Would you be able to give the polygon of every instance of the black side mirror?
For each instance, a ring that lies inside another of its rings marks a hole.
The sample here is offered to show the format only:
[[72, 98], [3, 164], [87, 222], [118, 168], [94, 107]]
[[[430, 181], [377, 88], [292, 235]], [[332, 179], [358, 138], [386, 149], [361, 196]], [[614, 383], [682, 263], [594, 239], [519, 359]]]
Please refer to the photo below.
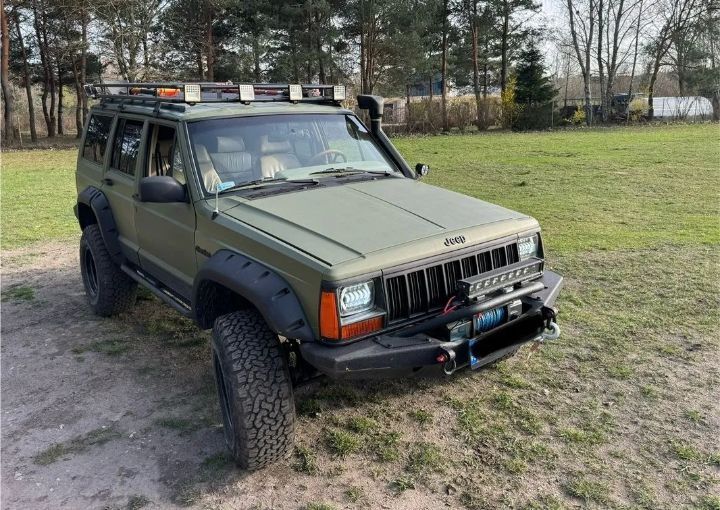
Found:
[[420, 178], [424, 177], [429, 173], [430, 169], [430, 168], [427, 164], [419, 163], [417, 163], [415, 169], [418, 178]]
[[164, 203], [187, 202], [187, 194], [185, 186], [181, 184], [175, 179], [169, 176], [152, 176], [141, 179], [139, 190], [139, 199], [141, 202], [158, 203]]

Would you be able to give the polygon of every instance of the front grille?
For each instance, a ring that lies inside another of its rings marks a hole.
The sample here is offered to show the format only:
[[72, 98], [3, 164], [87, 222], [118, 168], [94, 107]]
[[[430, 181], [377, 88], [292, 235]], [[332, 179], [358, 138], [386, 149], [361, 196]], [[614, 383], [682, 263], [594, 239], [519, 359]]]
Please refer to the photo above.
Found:
[[519, 262], [518, 244], [514, 242], [503, 246], [430, 265], [426, 267], [411, 270], [404, 273], [387, 277], [385, 281], [386, 304], [389, 322], [394, 322], [424, 314], [443, 307], [450, 297], [457, 293], [457, 280], [474, 276]]

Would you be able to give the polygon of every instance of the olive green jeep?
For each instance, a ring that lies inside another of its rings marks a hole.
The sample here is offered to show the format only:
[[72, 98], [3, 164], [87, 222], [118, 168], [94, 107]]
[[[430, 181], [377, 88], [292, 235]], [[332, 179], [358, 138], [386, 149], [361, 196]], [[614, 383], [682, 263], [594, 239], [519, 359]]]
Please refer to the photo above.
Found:
[[358, 107], [368, 113], [370, 129], [351, 111], [341, 106], [346, 94], [343, 86], [150, 83], [106, 83], [86, 86], [87, 94], [99, 100], [90, 113], [77, 160], [77, 217], [81, 228], [80, 267], [90, 305], [97, 315], [109, 316], [132, 309], [138, 283], [203, 329], [212, 329], [212, 357], [227, 444], [240, 467], [254, 469], [283, 458], [292, 449], [294, 428], [293, 386], [317, 376], [346, 377], [408, 376], [420, 371], [450, 374], [464, 367], [476, 369], [512, 355], [523, 343], [559, 336], [553, 308], [563, 277], [544, 268], [543, 246], [538, 221], [526, 215], [420, 182], [429, 169], [423, 164], [411, 169], [381, 130], [382, 98], [368, 95], [358, 96]]

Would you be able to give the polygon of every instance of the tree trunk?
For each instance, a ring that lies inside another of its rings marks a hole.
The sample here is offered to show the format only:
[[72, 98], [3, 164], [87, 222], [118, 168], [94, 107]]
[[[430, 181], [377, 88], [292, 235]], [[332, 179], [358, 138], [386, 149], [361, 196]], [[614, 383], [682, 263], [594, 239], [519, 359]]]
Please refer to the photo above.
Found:
[[211, 5], [207, 2], [206, 7], [206, 46], [207, 77], [208, 81], [214, 81], [215, 51], [213, 33], [213, 14]]
[[318, 71], [319, 83], [324, 84], [326, 83], [326, 78], [323, 54], [322, 46], [321, 25], [321, 21], [319, 12], [315, 12], [315, 41], [318, 64]]
[[38, 9], [37, 0], [34, 0], [32, 5], [33, 11], [33, 21], [37, 43], [38, 43], [38, 51], [40, 58], [43, 71], [43, 90], [41, 98], [41, 104], [48, 137], [54, 136], [55, 126], [54, 122], [48, 109], [47, 101], [50, 89], [51, 75], [49, 68], [48, 56], [46, 47], [43, 42], [42, 29], [41, 25], [42, 21], [40, 13]]
[[410, 134], [412, 124], [411, 122], [410, 88], [410, 84], [406, 84], [406, 100], [405, 111], [406, 131]]
[[254, 71], [254, 79], [256, 83], [260, 83], [262, 80], [261, 76], [260, 57], [260, 50], [259, 35], [254, 31], [252, 38], [253, 55]]
[[448, 0], [444, 0], [443, 9], [443, 22], [442, 45], [441, 80], [442, 78], [441, 93], [441, 103], [442, 115], [443, 131], [449, 131], [449, 121], [447, 109], [447, 60], [448, 44], [447, 40], [448, 32], [448, 18], [449, 14], [448, 9]]
[[642, 12], [643, 2], [644, 1], [640, 0], [637, 21], [635, 39], [634, 46], [633, 61], [631, 71], [630, 82], [628, 92], [628, 101], [632, 101], [633, 82], [635, 75], [637, 61], [639, 42], [639, 38], [641, 18]]
[[604, 4], [603, 0], [600, 0], [597, 8], [598, 16], [597, 48], [597, 59], [600, 93], [600, 111], [601, 119], [603, 123], [607, 122], [607, 115], [606, 94], [604, 72], [604, 68], [602, 59], [603, 37], [603, 14]]
[[508, 61], [509, 31], [510, 9], [508, 3], [509, 0], [503, 0], [503, 22], [501, 36], [501, 59], [500, 82], [501, 94], [505, 92], [507, 81], [507, 75]]
[[27, 52], [24, 44], [22, 32], [20, 26], [19, 12], [15, 11], [15, 26], [17, 31], [18, 43], [20, 47], [23, 64], [23, 73], [24, 83], [28, 104], [28, 108], [29, 126], [31, 139], [32, 143], [37, 141], [37, 133], [35, 119], [35, 115], [31, 82], [28, 62], [27, 57]]
[[[88, 43], [87, 36], [87, 26], [89, 22], [87, 12], [83, 7], [81, 14], [81, 22], [82, 26], [81, 33], [81, 45], [80, 72], [80, 80], [81, 86], [87, 83], [87, 47]], [[84, 125], [87, 119], [88, 111], [88, 97], [82, 92], [82, 125]]]
[[57, 123], [57, 135], [64, 135], [64, 128], [63, 124], [64, 114], [64, 100], [63, 79], [63, 75], [61, 69], [61, 64], [58, 58], [57, 67], [58, 88]]
[[0, 25], [2, 50], [0, 60], [0, 84], [4, 101], [4, 138], [6, 142], [12, 142], [19, 139], [19, 131], [15, 121], [15, 112], [14, 99], [8, 77], [10, 45], [9, 20], [4, 6], [0, 5]]
[[712, 117], [713, 121], [720, 121], [720, 93], [716, 92], [712, 95], [711, 101], [713, 110]]
[[473, 70], [473, 89], [475, 97], [476, 107], [476, 124], [478, 129], [482, 129], [485, 123], [483, 117], [481, 96], [479, 78], [478, 32], [477, 15], [477, 0], [472, 0], [472, 17], [471, 26], [472, 48]]

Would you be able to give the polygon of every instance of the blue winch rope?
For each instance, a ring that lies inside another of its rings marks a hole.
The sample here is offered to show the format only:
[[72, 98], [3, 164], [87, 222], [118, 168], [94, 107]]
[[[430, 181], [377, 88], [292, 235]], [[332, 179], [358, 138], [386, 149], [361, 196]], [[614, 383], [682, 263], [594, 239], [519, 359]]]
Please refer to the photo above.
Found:
[[475, 330], [479, 332], [485, 332], [499, 325], [505, 321], [507, 312], [505, 307], [500, 307], [484, 312], [475, 318]]

